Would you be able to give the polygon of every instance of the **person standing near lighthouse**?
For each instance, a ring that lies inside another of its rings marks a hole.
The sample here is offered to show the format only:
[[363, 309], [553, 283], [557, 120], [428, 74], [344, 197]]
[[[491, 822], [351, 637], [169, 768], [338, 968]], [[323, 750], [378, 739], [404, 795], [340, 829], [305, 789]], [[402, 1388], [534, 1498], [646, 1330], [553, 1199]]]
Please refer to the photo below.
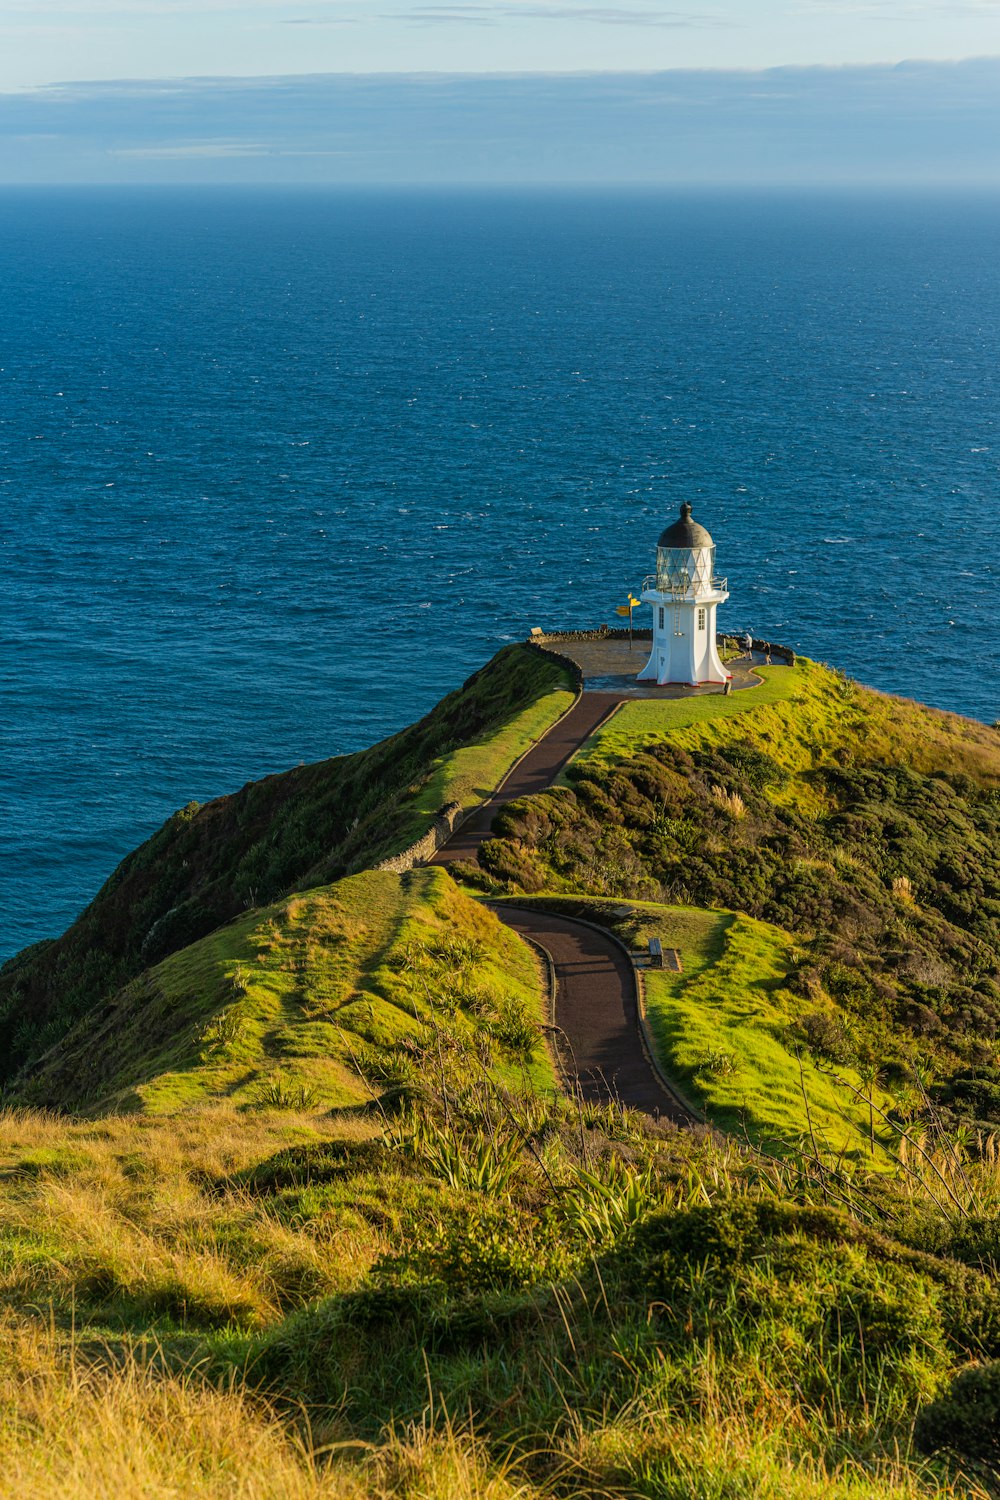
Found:
[[658, 538], [656, 574], [646, 579], [640, 598], [653, 607], [653, 642], [649, 660], [638, 676], [639, 681], [655, 681], [658, 685], [681, 684], [692, 686], [727, 683], [731, 675], [722, 664], [716, 643], [716, 609], [729, 598], [727, 580], [714, 577], [715, 545], [708, 531], [692, 519], [692, 506], [686, 502], [681, 506], [680, 517]]

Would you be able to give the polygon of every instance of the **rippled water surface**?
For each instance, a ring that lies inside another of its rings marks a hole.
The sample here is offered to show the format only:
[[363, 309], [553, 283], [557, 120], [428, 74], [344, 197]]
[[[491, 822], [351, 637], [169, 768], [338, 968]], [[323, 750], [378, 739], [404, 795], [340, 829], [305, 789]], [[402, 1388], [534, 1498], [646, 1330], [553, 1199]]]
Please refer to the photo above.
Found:
[[990, 721], [1000, 718], [997, 629], [1000, 534], [997, 350], [1000, 346], [1000, 202], [987, 199], [325, 196], [320, 194], [90, 192], [0, 195], [0, 956], [65, 927], [123, 855], [177, 807], [295, 763], [361, 747], [416, 718], [502, 644], [533, 627], [601, 623], [650, 567], [657, 534], [685, 498], [713, 533], [732, 594], [725, 620], [831, 661], [875, 685]]

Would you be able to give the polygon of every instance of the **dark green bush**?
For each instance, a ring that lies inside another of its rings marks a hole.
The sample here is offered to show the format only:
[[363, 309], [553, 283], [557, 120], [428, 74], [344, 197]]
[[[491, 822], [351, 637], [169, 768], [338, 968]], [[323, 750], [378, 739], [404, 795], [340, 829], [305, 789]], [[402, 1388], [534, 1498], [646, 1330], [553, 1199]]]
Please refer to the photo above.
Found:
[[919, 1447], [928, 1454], [945, 1448], [962, 1456], [1000, 1462], [1000, 1361], [964, 1369], [952, 1382], [946, 1392], [922, 1410], [917, 1419], [915, 1437]]

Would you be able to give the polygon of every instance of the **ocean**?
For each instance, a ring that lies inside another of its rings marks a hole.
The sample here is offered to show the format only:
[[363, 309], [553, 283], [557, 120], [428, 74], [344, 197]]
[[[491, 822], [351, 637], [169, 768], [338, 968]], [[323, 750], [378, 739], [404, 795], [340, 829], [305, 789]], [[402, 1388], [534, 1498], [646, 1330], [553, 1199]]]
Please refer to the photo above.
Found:
[[997, 588], [1000, 583], [1000, 198], [958, 195], [334, 192], [80, 189], [0, 192], [0, 958], [65, 929], [124, 855], [176, 808], [292, 765], [364, 747], [419, 717], [501, 646], [531, 629], [599, 625], [653, 565], [657, 535], [686, 499], [713, 535], [732, 596], [719, 620], [838, 665], [869, 684], [991, 722], [1000, 718]]

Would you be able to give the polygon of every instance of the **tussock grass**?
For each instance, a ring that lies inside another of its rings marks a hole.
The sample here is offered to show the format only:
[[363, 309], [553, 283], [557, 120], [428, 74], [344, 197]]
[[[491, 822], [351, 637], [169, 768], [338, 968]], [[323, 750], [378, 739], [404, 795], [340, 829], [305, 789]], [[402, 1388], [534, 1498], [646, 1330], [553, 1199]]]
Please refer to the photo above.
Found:
[[966, 1500], [988, 1500], [989, 1492], [974, 1482], [957, 1487], [916, 1457], [884, 1456], [865, 1461], [853, 1458], [826, 1460], [818, 1453], [804, 1453], [793, 1435], [820, 1438], [818, 1430], [804, 1435], [802, 1413], [792, 1402], [778, 1403], [764, 1414], [759, 1407], [753, 1416], [710, 1394], [695, 1422], [682, 1411], [659, 1411], [653, 1403], [641, 1402], [622, 1419], [592, 1431], [581, 1432], [575, 1445], [566, 1444], [580, 1479], [610, 1494], [631, 1493], [663, 1500], [807, 1500], [951, 1500], [959, 1494]]
[[99, 1346], [69, 1354], [42, 1330], [9, 1322], [2, 1326], [3, 1357], [0, 1361], [0, 1496], [41, 1500], [92, 1500], [99, 1495], [134, 1500], [173, 1496], [194, 1500], [349, 1500], [362, 1500], [368, 1491], [358, 1478], [320, 1466], [302, 1443], [261, 1404], [236, 1388], [216, 1390], [194, 1377], [169, 1377], [135, 1360], [104, 1360]]
[[181, 1375], [166, 1374], [154, 1348], [141, 1358], [73, 1339], [62, 1345], [42, 1329], [8, 1319], [0, 1325], [0, 1496], [14, 1500], [91, 1500], [101, 1495], [130, 1500], [385, 1500], [517, 1500], [540, 1493], [486, 1453], [481, 1445], [446, 1419], [415, 1423], [378, 1445], [326, 1442], [323, 1430], [282, 1418], [267, 1402], [232, 1383], [212, 1384], [195, 1371]]
[[[261, 1326], [284, 1308], [352, 1286], [385, 1245], [382, 1235], [357, 1214], [309, 1227], [285, 1219], [275, 1206], [245, 1193], [237, 1174], [281, 1150], [332, 1139], [332, 1122], [315, 1116], [240, 1114], [227, 1105], [172, 1119], [114, 1116], [95, 1122], [71, 1122], [33, 1111], [6, 1111], [0, 1120], [0, 1304], [51, 1306], [66, 1320], [81, 1310], [119, 1328]], [[337, 1139], [369, 1140], [374, 1128], [368, 1120], [338, 1121]]]
[[[876, 1195], [860, 1173], [853, 1188], [870, 1224], [826, 1207], [815, 1174], [798, 1162], [769, 1160], [709, 1134], [668, 1131], [624, 1111], [488, 1093], [434, 1094], [420, 1106], [419, 1130], [364, 1117], [248, 1113], [221, 1104], [182, 1115], [67, 1121], [43, 1113], [7, 1111], [0, 1125], [0, 1494], [246, 1497], [299, 1496], [381, 1500], [508, 1500], [539, 1496], [843, 1496], [845, 1500], [967, 1499], [987, 1493], [911, 1453], [913, 1415], [969, 1356], [996, 1348], [989, 1279], [884, 1236], [930, 1212], [938, 1238], [961, 1228], [911, 1174], [900, 1196], [886, 1173]], [[979, 1212], [1000, 1202], [996, 1163], [967, 1160], [962, 1168]], [[951, 1242], [954, 1254], [976, 1259], [975, 1220]]]
[[[887, 700], [810, 663], [774, 672], [752, 704], [709, 698], [652, 753], [589, 764], [566, 788], [508, 808], [486, 853], [495, 887], [591, 891], [629, 941], [655, 934], [682, 953], [684, 974], [649, 974], [650, 1013], [666, 1057], [721, 1121], [745, 1127], [748, 1139], [662, 1125], [624, 1110], [559, 1097], [539, 1038], [540, 981], [528, 949], [439, 870], [359, 875], [287, 896], [182, 948], [174, 909], [168, 957], [133, 977], [41, 1060], [35, 1098], [91, 1109], [90, 1119], [13, 1108], [0, 1115], [0, 1495], [348, 1500], [601, 1500], [819, 1500], [983, 1500], [998, 1490], [985, 1462], [996, 1436], [962, 1393], [994, 1390], [1000, 1353], [1000, 1153], [989, 1125], [1000, 1083], [980, 1037], [967, 1044], [966, 1070], [933, 1085], [909, 1041], [894, 1055], [893, 1089], [909, 1065], [913, 1088], [892, 1113], [879, 1068], [907, 1025], [989, 1027], [994, 994], [995, 794], [1000, 768], [993, 732]], [[308, 796], [278, 835], [267, 788], [240, 801], [240, 816], [267, 824], [224, 880], [277, 879], [323, 832]], [[469, 727], [525, 708], [511, 654], [458, 702], [400, 747], [435, 744], [436, 776]], [[45, 972], [69, 986], [61, 1016], [84, 1011], [107, 980], [106, 950], [74, 975], [83, 928]], [[160, 867], [166, 903], [186, 833], [179, 826], [125, 874], [109, 910], [127, 907], [131, 877]], [[411, 801], [437, 787], [376, 754], [363, 764]], [[193, 811], [184, 826], [211, 841], [210, 820]]]

